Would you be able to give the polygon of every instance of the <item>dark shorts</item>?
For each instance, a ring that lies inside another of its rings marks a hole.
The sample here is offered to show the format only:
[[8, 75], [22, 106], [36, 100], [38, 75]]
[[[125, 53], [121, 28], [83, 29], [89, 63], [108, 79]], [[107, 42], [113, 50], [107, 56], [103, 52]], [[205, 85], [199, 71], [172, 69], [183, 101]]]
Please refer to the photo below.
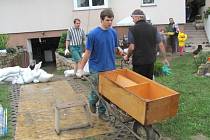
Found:
[[150, 63], [152, 64], [147, 64], [137, 65], [133, 65], [133, 71], [135, 71], [135, 72], [144, 76], [152, 80], [153, 78], [154, 67], [154, 63]]
[[72, 61], [77, 62], [81, 61], [82, 55], [82, 49], [80, 45], [73, 45], [75, 46], [70, 46], [70, 49], [72, 57]]

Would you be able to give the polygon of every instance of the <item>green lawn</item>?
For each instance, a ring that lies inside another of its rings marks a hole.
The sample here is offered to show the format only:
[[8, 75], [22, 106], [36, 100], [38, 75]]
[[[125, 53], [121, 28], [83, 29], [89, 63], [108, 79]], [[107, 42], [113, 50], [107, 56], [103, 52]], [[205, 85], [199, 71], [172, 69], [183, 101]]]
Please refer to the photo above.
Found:
[[[174, 59], [171, 63], [172, 74], [168, 76], [156, 77], [156, 81], [165, 85], [170, 88], [175, 90], [181, 94], [180, 99], [179, 106], [179, 110], [176, 117], [172, 118], [155, 125], [158, 129], [162, 136], [167, 136], [173, 138], [177, 140], [185, 140], [190, 139], [191, 136], [196, 135], [202, 134], [209, 138], [210, 138], [210, 77], [199, 77], [195, 75], [196, 68], [193, 62], [193, 57], [190, 55], [185, 55], [185, 56]], [[11, 111], [8, 98], [9, 90], [9, 85], [0, 85], [0, 102], [3, 106], [8, 108], [9, 115]], [[0, 138], [2, 140], [11, 140], [13, 132], [11, 130], [11, 126], [9, 122], [9, 131], [8, 136], [4, 137], [5, 138]], [[60, 74], [63, 72], [61, 71], [55, 74]]]
[[[1, 85], [0, 83], [0, 102], [5, 109], [5, 106], [8, 110], [8, 120], [9, 120], [11, 111], [10, 103], [8, 98], [9, 94], [9, 85]], [[10, 121], [7, 122], [9, 123], [8, 126], [9, 126], [8, 129], [9, 132], [8, 132], [7, 136], [1, 137], [0, 136], [0, 140], [10, 140], [14, 137], [12, 137], [13, 131], [12, 133], [11, 125]]]
[[156, 81], [160, 83], [169, 87], [170, 88], [175, 90], [181, 94], [180, 99], [179, 106], [179, 110], [176, 117], [167, 120], [156, 125], [159, 131], [162, 135], [174, 138], [178, 140], [185, 140], [190, 139], [191, 136], [201, 134], [206, 136], [210, 138], [210, 77], [199, 77], [195, 75], [196, 69], [193, 59], [192, 55], [188, 54], [188, 55], [174, 59], [171, 63], [172, 74], [168, 76], [158, 77], [157, 76]]

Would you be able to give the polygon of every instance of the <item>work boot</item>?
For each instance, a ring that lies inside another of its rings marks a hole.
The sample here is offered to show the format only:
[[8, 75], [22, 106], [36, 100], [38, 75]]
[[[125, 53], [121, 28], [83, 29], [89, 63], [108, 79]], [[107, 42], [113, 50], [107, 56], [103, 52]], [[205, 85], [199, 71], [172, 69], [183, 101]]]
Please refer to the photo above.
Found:
[[93, 113], [96, 113], [96, 104], [89, 104], [90, 111]]
[[109, 117], [105, 114], [99, 114], [99, 116], [98, 116], [100, 120], [105, 121], [105, 122], [109, 121]]

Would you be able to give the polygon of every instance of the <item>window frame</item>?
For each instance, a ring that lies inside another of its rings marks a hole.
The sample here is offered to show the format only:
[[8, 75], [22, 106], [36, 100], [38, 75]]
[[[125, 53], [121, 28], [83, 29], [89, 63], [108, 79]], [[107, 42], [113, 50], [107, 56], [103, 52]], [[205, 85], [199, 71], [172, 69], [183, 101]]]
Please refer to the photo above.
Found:
[[108, 8], [108, 6], [109, 0], [104, 0], [104, 5], [98, 6], [92, 6], [93, 4], [92, 5], [93, 1], [92, 3], [93, 0], [89, 0], [89, 6], [87, 7], [80, 7], [76, 6], [78, 5], [77, 1], [78, 3], [78, 0], [73, 0], [74, 6], [74, 10], [84, 10], [95, 9], [99, 9]]
[[141, 0], [141, 6], [156, 6], [156, 0], [154, 0], [154, 3], [146, 4], [143, 3], [144, 1], [145, 0]]

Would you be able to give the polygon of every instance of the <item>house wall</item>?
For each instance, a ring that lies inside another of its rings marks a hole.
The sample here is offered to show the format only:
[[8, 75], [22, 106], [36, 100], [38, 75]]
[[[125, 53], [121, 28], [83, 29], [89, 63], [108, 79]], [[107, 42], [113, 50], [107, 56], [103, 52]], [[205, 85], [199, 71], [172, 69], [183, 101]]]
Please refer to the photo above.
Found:
[[72, 13], [72, 0], [58, 0], [60, 1], [54, 0], [1, 0], [0, 3], [0, 16], [1, 20], [0, 25], [0, 33], [12, 33], [33, 32], [42, 31], [55, 30], [59, 30], [66, 29], [71, 21]]
[[141, 6], [141, 0], [124, 0], [123, 2], [120, 0], [113, 0], [112, 2], [112, 6], [116, 16], [115, 20], [117, 21], [131, 15], [132, 11], [139, 8], [143, 10], [146, 15], [151, 21], [154, 24], [168, 24], [168, 19], [172, 17], [173, 19], [174, 17], [175, 22], [180, 23], [185, 23], [185, 0], [155, 0], [156, 2], [156, 6], [145, 7]]
[[[73, 5], [73, 0], [1, 0], [0, 3], [0, 34], [5, 33], [9, 33], [9, 40], [8, 45], [9, 47], [22, 46], [31, 54], [31, 48], [30, 39], [35, 38], [53, 37], [57, 37], [61, 35], [61, 33], [71, 26], [73, 25], [73, 18], [81, 18], [81, 26], [85, 31], [86, 33], [95, 27], [100, 24], [99, 16], [102, 9], [86, 10], [74, 10]], [[168, 24], [168, 19], [172, 16], [177, 23], [185, 23], [185, 0], [154, 0], [157, 2], [155, 6], [147, 7], [141, 7], [141, 0], [109, 0], [109, 6], [113, 9], [115, 16], [113, 26], [115, 26], [118, 21], [130, 15], [134, 9], [136, 9], [140, 7], [151, 20], [153, 24]], [[120, 38], [123, 34], [127, 34], [127, 28], [119, 29]]]
[[62, 32], [64, 32], [67, 30], [59, 30], [57, 31], [47, 31], [31, 32], [19, 33], [9, 34], [9, 38], [8, 45], [10, 47], [23, 46], [21, 47], [26, 48], [27, 44], [27, 40], [29, 39], [38, 38], [55, 37], [57, 37], [61, 36]]
[[[97, 10], [87, 10], [75, 11], [73, 8], [73, 0], [0, 0], [0, 18], [3, 19], [0, 23], [0, 33], [13, 33], [32, 32], [43, 31], [58, 30], [62, 30], [66, 29], [73, 24], [73, 19], [78, 16], [82, 21], [81, 25], [87, 33], [91, 29], [96, 26], [100, 23], [99, 16], [101, 9]], [[146, 14], [151, 20], [153, 24], [168, 24], [168, 18], [173, 17], [177, 23], [185, 23], [185, 0], [156, 0], [156, 6], [146, 7], [141, 7], [141, 0], [122, 0], [109, 0], [109, 5], [113, 10], [115, 14], [115, 19], [113, 25], [115, 25], [119, 20], [128, 16], [132, 13], [133, 10], [140, 7]]]

